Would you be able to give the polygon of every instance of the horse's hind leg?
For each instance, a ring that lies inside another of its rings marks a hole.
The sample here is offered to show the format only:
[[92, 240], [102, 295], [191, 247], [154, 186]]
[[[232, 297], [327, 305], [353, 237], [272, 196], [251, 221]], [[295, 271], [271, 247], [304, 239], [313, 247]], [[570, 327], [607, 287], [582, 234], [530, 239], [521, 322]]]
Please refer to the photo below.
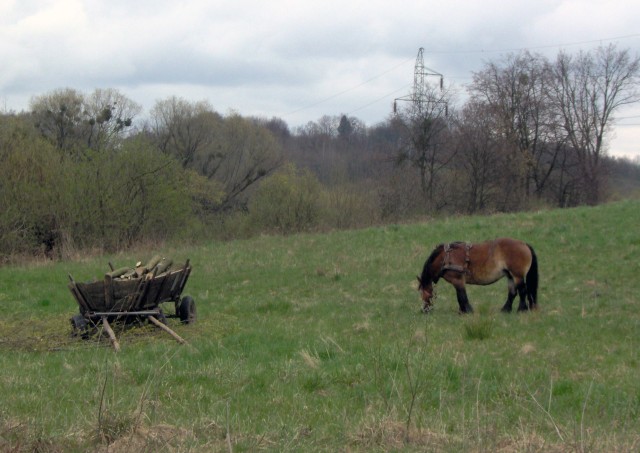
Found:
[[517, 290], [520, 300], [519, 304], [518, 311], [525, 311], [529, 309], [526, 298], [527, 292], [526, 284], [524, 280], [521, 280], [519, 284], [517, 286]]
[[508, 294], [507, 299], [501, 310], [503, 312], [507, 312], [507, 313], [512, 311], [512, 304], [515, 298], [517, 292], [515, 282], [511, 276], [507, 276], [508, 280]]

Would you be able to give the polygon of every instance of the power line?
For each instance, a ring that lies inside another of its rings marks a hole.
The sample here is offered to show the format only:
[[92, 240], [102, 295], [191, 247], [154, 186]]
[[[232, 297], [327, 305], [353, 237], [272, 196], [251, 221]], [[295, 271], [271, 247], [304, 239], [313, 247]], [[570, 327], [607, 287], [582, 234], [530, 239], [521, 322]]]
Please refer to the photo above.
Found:
[[414, 60], [413, 59], [406, 60], [396, 65], [391, 68], [368, 79], [355, 86], [344, 90], [335, 94], [322, 99], [316, 102], [297, 109], [284, 115], [288, 116], [310, 108], [311, 108], [342, 95], [359, 88], [389, 73], [408, 62]]
[[495, 53], [513, 52], [527, 50], [534, 50], [552, 48], [558, 48], [590, 44], [601, 43], [607, 41], [612, 41], [635, 38], [639, 38], [640, 34], [632, 34], [615, 37], [565, 43], [534, 46], [530, 46], [515, 48], [493, 49], [458, 50], [429, 50], [425, 49], [425, 53], [434, 54], [472, 54]]
[[[608, 41], [613, 41], [625, 39], [640, 38], [640, 34], [631, 34], [614, 37], [564, 43], [515, 48], [495, 49], [458, 50], [424, 50], [425, 53], [441, 55], [497, 53], [514, 52], [528, 50], [536, 50], [550, 48], [557, 48], [589, 44], [600, 43]], [[356, 85], [307, 105], [286, 113], [285, 117], [311, 108], [343, 95], [359, 88], [389, 73], [413, 60], [413, 57], [400, 63]], [[391, 93], [352, 110], [354, 112], [361, 110], [399, 91], [399, 89]], [[454, 76], [453, 79], [471, 79], [471, 77]]]
[[407, 85], [399, 89], [397, 89], [381, 97], [376, 99], [349, 112], [348, 115], [352, 115], [352, 114], [378, 102], [382, 100], [386, 99], [395, 94], [401, 91], [404, 91], [408, 89], [408, 88], [413, 85]]

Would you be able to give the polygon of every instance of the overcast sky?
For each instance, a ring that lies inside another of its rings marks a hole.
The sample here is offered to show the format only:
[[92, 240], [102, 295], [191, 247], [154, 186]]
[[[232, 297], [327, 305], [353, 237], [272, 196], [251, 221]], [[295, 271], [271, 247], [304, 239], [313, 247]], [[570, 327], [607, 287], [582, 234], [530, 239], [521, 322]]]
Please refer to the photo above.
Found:
[[[554, 58], [560, 50], [572, 53], [614, 43], [636, 55], [640, 54], [640, 1], [625, 0], [452, 0], [442, 1], [420, 0], [296, 0], [0, 0], [0, 111], [27, 110], [31, 97], [69, 86], [89, 94], [96, 88], [116, 88], [148, 111], [157, 100], [175, 96], [194, 101], [206, 100], [222, 115], [234, 110], [245, 116], [280, 117], [293, 128], [324, 116], [346, 114], [373, 125], [388, 118], [394, 99], [410, 93], [418, 48], [424, 47], [424, 65], [444, 75], [444, 82], [458, 90], [462, 100], [473, 71], [480, 71], [486, 61], [498, 61], [507, 54], [526, 49]], [[620, 112], [615, 138], [611, 144], [611, 154], [640, 157], [640, 105]]]

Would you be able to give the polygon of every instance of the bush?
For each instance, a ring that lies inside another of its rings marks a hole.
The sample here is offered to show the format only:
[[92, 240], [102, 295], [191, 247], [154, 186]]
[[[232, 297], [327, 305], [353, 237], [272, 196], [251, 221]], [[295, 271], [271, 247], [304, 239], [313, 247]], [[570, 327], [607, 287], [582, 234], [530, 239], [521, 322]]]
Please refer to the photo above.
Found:
[[282, 170], [266, 179], [260, 186], [249, 204], [250, 220], [252, 226], [262, 231], [272, 231], [284, 234], [290, 234], [298, 232], [312, 230], [318, 226], [321, 218], [321, 186], [317, 178], [308, 170], [299, 170], [292, 164], [288, 164]]
[[60, 191], [64, 184], [62, 165], [57, 151], [49, 144], [35, 135], [27, 123], [16, 117], [1, 117], [0, 123], [0, 198], [0, 262], [5, 261], [13, 255], [51, 255], [59, 239], [59, 209], [61, 202]]
[[63, 226], [68, 237], [81, 248], [98, 246], [103, 249], [113, 250], [129, 246], [138, 241], [156, 241], [171, 238], [192, 220], [192, 201], [186, 174], [174, 159], [155, 150], [143, 140], [133, 140], [117, 151], [89, 152], [85, 160], [68, 166], [66, 170], [77, 175], [69, 180], [66, 192], [65, 219]]
[[71, 156], [62, 152], [38, 135], [32, 125], [20, 116], [0, 116], [0, 235], [0, 263], [25, 255], [56, 258], [68, 256], [78, 250], [88, 249], [115, 250], [127, 247], [137, 242], [154, 242], [173, 238], [193, 229], [200, 220], [197, 207], [217, 203], [221, 198], [219, 184], [185, 171], [176, 160], [158, 151], [142, 136], [124, 142], [115, 149], [98, 151], [85, 149], [82, 153]]
[[323, 192], [322, 197], [324, 217], [324, 222], [328, 227], [338, 229], [345, 229], [369, 226], [377, 223], [380, 219], [377, 196], [374, 190], [367, 191], [360, 188], [349, 186], [340, 186]]

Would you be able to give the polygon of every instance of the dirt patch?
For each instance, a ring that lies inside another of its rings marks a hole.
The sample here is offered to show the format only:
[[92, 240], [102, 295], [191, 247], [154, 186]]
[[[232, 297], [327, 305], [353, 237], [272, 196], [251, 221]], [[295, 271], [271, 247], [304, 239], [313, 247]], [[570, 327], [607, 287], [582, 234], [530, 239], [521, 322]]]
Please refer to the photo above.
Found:
[[428, 430], [415, 427], [411, 427], [407, 430], [406, 424], [389, 418], [375, 419], [366, 421], [351, 435], [350, 443], [354, 448], [367, 450], [374, 449], [382, 449], [386, 451], [400, 450], [409, 446], [414, 447], [429, 447], [429, 451], [442, 451], [447, 443], [446, 438], [440, 434], [434, 433]]
[[171, 452], [178, 451], [184, 451], [186, 445], [191, 444], [195, 442], [195, 437], [191, 431], [184, 428], [181, 428], [166, 424], [160, 424], [152, 427], [139, 427], [133, 431], [115, 440], [107, 445], [103, 445], [97, 448], [96, 452], [103, 453], [121, 453], [136, 452], [159, 451]]
[[520, 350], [522, 354], [529, 354], [536, 351], [536, 350], [535, 346], [531, 343], [525, 343], [521, 348]]
[[[72, 350], [98, 346], [107, 348], [111, 348], [111, 344], [107, 335], [103, 330], [102, 326], [90, 329], [90, 334], [87, 339], [83, 339], [79, 336], [73, 336], [69, 316], [59, 315], [54, 317], [45, 318], [32, 318], [19, 320], [5, 319], [0, 319], [0, 351], [41, 352], [55, 352]], [[118, 322], [113, 322], [112, 327], [120, 342], [130, 345], [138, 342], [153, 341], [170, 337], [160, 329], [146, 322], [134, 322], [130, 323]], [[174, 328], [178, 321], [170, 320], [170, 327]]]

